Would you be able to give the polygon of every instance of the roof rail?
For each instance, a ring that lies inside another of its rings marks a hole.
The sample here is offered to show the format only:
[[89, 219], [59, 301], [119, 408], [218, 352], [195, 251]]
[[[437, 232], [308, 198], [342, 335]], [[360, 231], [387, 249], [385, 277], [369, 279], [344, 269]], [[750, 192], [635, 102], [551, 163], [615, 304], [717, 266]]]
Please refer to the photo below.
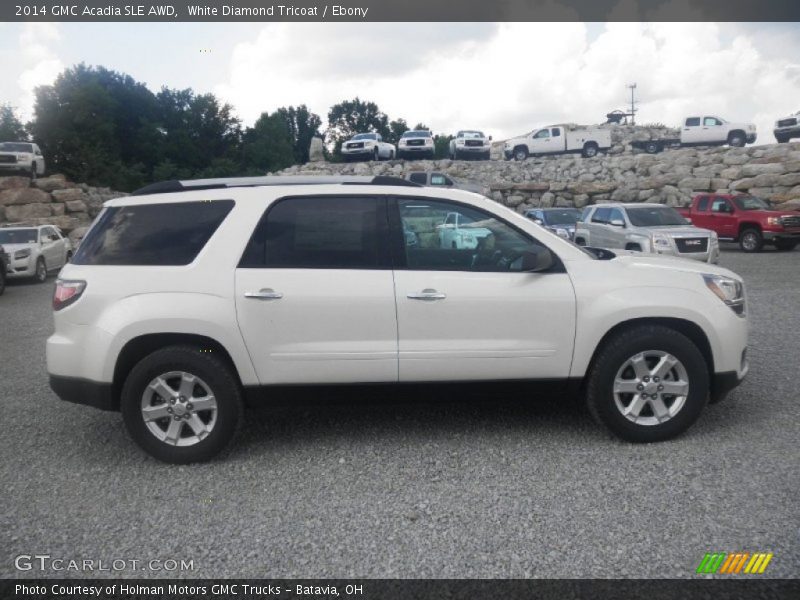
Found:
[[256, 177], [222, 178], [186, 180], [172, 180], [155, 183], [136, 190], [129, 195], [135, 196], [212, 189], [219, 189], [243, 187], [254, 187], [284, 185], [315, 185], [332, 184], [355, 185], [376, 185], [418, 187], [422, 185], [407, 180], [388, 176], [261, 176]]

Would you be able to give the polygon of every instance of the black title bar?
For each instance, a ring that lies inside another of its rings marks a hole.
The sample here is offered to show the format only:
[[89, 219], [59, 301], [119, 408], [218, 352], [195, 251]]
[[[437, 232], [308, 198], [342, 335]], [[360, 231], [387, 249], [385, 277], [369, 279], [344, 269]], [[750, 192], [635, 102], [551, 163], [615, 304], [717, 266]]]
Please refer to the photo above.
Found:
[[78, 3], [67, 0], [1, 0], [0, 5], [0, 21], [35, 22], [89, 22], [93, 21], [162, 22], [202, 22], [258, 22], [465, 22], [562, 21], [604, 22], [609, 21], [695, 22], [706, 21], [763, 22], [800, 22], [800, 1], [796, 0], [689, 0], [685, 1], [663, 0], [359, 0], [340, 0], [336, 2], [297, 0], [271, 3], [263, 0], [176, 0], [164, 2], [138, 2], [134, 0], [84, 0]]

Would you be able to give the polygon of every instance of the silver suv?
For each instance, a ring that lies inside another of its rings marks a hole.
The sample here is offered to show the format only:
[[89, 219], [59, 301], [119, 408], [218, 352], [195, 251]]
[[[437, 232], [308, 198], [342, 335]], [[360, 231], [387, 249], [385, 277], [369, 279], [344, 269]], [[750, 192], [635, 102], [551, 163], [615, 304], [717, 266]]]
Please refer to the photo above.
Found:
[[710, 263], [717, 263], [719, 256], [719, 244], [716, 232], [692, 226], [673, 208], [664, 205], [644, 203], [614, 203], [589, 206], [583, 212], [576, 226], [575, 241], [578, 245], [605, 248], [616, 248], [689, 258]]

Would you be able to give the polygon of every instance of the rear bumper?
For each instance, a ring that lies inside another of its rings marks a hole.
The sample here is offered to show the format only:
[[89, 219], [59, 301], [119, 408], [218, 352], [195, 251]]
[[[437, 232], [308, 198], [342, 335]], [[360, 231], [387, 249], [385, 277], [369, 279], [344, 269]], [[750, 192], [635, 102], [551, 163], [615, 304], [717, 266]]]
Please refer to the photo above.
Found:
[[60, 399], [72, 403], [81, 404], [108, 411], [114, 411], [119, 410], [119, 404], [113, 393], [113, 387], [111, 383], [103, 383], [80, 378], [50, 375], [49, 379], [51, 389]]

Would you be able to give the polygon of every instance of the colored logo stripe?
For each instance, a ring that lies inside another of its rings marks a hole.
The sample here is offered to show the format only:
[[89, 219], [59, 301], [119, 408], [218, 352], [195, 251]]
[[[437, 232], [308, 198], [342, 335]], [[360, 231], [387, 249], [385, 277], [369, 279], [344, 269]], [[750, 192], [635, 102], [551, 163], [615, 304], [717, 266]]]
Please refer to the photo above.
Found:
[[738, 552], [736, 553], [706, 553], [701, 562], [697, 568], [696, 573], [701, 574], [711, 574], [715, 573], [726, 574], [738, 574], [742, 572], [746, 574], [763, 574], [773, 557], [773, 553], [757, 553], [751, 554], [747, 552]]

